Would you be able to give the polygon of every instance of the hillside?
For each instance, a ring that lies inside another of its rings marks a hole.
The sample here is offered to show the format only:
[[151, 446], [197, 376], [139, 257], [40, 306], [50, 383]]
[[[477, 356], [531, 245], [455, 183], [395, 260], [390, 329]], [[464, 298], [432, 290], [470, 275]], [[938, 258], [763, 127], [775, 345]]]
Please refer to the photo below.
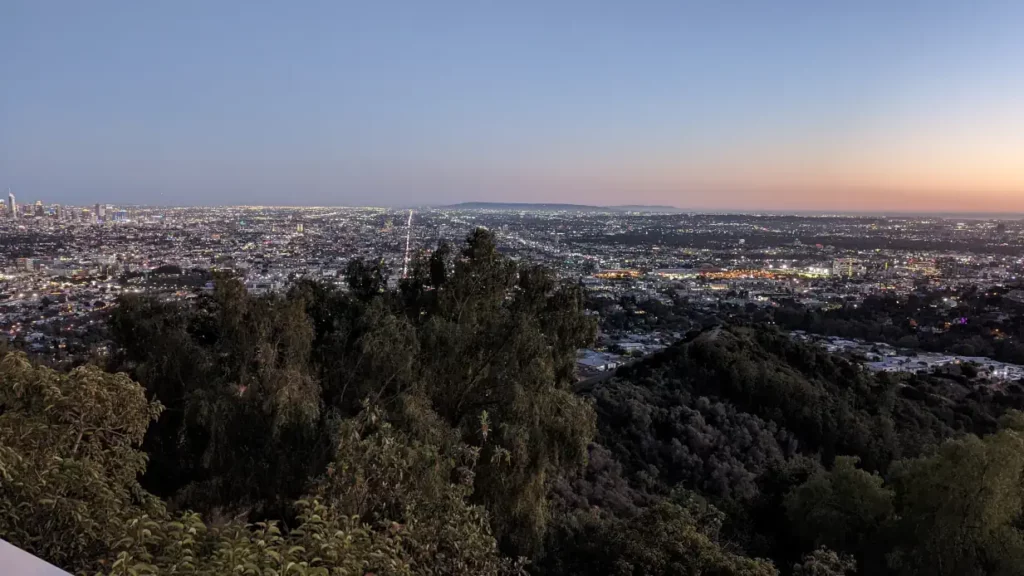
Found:
[[[862, 458], [866, 467], [883, 471], [892, 459], [919, 454], [924, 447], [957, 433], [969, 432], [982, 434], [992, 432], [1001, 411], [992, 391], [980, 387], [956, 404], [940, 399], [953, 390], [940, 385], [933, 391], [934, 379], [908, 378], [873, 373], [814, 346], [794, 342], [783, 334], [772, 330], [721, 326], [678, 344], [641, 363], [621, 369], [616, 378], [599, 386], [592, 393], [601, 408], [607, 398], [630, 391], [682, 405], [704, 398], [712, 402], [725, 402], [741, 413], [750, 414], [792, 434], [798, 451], [820, 453], [827, 463], [837, 454], [854, 454]], [[617, 413], [599, 410], [599, 423], [624, 424]], [[891, 442], [878, 444], [878, 432], [892, 430]]]
[[612, 517], [628, 516], [687, 490], [723, 511], [722, 536], [751, 555], [769, 557], [780, 567], [789, 566], [823, 543], [855, 556], [863, 569], [884, 570], [887, 548], [869, 550], [863, 533], [857, 541], [821, 541], [790, 521], [785, 501], [802, 484], [842, 466], [880, 483], [902, 460], [929, 454], [944, 440], [969, 434], [993, 434], [1008, 407], [1021, 407], [1024, 396], [977, 387], [970, 390], [938, 377], [898, 377], [872, 373], [815, 347], [795, 342], [776, 330], [718, 326], [679, 343], [645, 361], [619, 370], [615, 377], [598, 384], [586, 393], [593, 399], [598, 416], [598, 433], [587, 478], [560, 489], [567, 507], [582, 509], [596, 506]]

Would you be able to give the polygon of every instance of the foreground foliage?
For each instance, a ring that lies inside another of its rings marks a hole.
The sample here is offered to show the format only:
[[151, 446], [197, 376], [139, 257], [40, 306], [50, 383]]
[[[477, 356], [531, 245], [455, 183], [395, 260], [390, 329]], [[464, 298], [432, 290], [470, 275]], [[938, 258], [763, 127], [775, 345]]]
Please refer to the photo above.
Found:
[[375, 409], [340, 426], [337, 460], [345, 465], [330, 470], [309, 495], [297, 502], [294, 527], [284, 532], [276, 521], [248, 525], [236, 521], [208, 524], [196, 513], [174, 514], [139, 486], [136, 476], [145, 469], [145, 455], [137, 449], [148, 424], [162, 408], [146, 401], [141, 388], [122, 374], [111, 375], [89, 366], [66, 375], [30, 365], [22, 354], [8, 354], [0, 363], [0, 528], [0, 536], [31, 553], [74, 572], [121, 574], [191, 573], [196, 574], [252, 573], [341, 574], [512, 574], [520, 571], [514, 562], [499, 557], [484, 509], [467, 504], [471, 481], [453, 485], [447, 478], [459, 466], [471, 477], [475, 454], [467, 453], [463, 461], [441, 456], [435, 448], [416, 444], [381, 421]]

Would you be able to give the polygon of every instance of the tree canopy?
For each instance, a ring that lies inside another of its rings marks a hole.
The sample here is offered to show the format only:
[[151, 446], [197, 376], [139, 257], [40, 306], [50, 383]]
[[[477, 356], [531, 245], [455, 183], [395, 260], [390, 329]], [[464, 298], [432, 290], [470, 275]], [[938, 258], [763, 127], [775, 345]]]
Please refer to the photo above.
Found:
[[[1017, 429], [1024, 429], [1013, 391], [992, 390], [980, 383], [972, 390], [938, 377], [879, 375], [766, 327], [721, 326], [699, 332], [645, 361], [619, 370], [616, 376], [586, 389], [595, 402], [599, 429], [586, 475], [556, 492], [566, 526], [576, 526], [576, 510], [601, 509], [598, 521], [611, 526], [670, 501], [680, 489], [693, 491], [722, 513], [719, 538], [753, 556], [769, 558], [783, 573], [806, 574], [950, 574], [1015, 573], [1021, 490]], [[600, 574], [597, 568], [576, 573]]]

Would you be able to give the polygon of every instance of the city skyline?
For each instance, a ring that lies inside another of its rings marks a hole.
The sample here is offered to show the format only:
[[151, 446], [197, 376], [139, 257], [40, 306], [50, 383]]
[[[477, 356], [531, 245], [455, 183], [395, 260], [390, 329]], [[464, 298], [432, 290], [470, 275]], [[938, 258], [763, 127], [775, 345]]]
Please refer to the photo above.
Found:
[[[688, 209], [665, 204], [619, 204], [591, 205], [574, 203], [514, 202], [487, 201], [444, 204], [407, 204], [401, 205], [363, 204], [146, 204], [129, 202], [111, 203], [106, 202], [91, 204], [87, 200], [80, 203], [50, 203], [41, 199], [29, 201], [16, 201], [16, 195], [8, 190], [8, 200], [1, 206], [4, 217], [21, 219], [42, 216], [62, 219], [61, 209], [76, 210], [71, 219], [82, 213], [96, 217], [106, 209], [124, 209], [171, 210], [213, 208], [318, 210], [323, 209], [362, 209], [404, 212], [408, 210], [449, 210], [546, 213], [545, 212], [567, 212], [628, 213], [714, 215], [827, 217], [897, 217], [984, 220], [1024, 220], [1024, 212], [974, 211], [909, 210], [773, 209]], [[35, 206], [43, 208], [46, 213], [41, 215], [34, 211]], [[11, 206], [17, 206], [18, 210], [12, 214]]]
[[1024, 79], [1012, 71], [1024, 52], [1017, 24], [1024, 19], [1024, 6], [993, 2], [892, 5], [875, 1], [844, 7], [792, 1], [732, 8], [691, 3], [509, 5], [445, 3], [391, 7], [321, 3], [251, 6], [189, 2], [161, 6], [111, 2], [103, 9], [66, 3], [13, 2], [9, 11], [12, 33], [0, 37], [0, 72], [10, 84], [0, 107], [0, 183], [22, 198], [62, 204], [221, 205], [443, 205], [466, 201], [575, 203], [592, 205], [659, 204], [697, 211], [1024, 213]]

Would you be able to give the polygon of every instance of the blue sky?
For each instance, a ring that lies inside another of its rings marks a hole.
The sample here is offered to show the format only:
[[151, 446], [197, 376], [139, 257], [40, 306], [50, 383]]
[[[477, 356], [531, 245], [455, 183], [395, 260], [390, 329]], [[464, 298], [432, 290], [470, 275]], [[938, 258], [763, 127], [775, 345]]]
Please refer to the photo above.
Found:
[[828, 2], [812, 1], [532, 2], [166, 1], [3, 0], [0, 4], [0, 186], [11, 186], [21, 199], [68, 203], [117, 202], [172, 204], [419, 204], [477, 200], [671, 204], [686, 208], [1024, 210], [1024, 133], [1024, 2]]

